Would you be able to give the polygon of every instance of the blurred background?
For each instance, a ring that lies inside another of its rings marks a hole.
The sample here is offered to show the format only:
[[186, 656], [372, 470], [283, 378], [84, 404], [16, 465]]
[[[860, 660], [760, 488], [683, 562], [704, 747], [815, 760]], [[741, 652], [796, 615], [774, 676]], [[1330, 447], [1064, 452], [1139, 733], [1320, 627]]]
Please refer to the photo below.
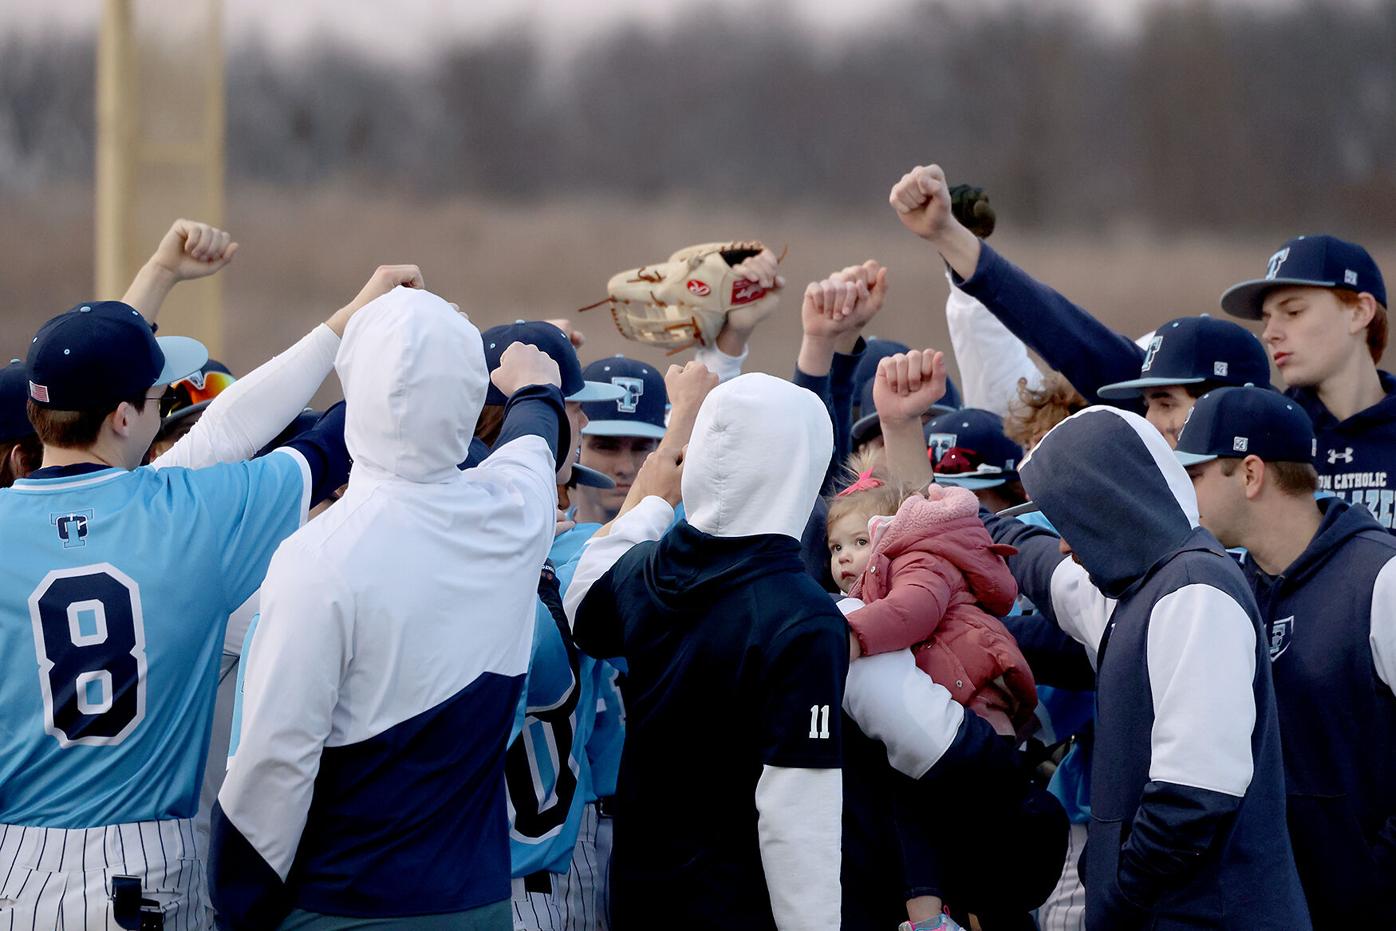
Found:
[[[1015, 261], [1123, 330], [1137, 334], [1174, 315], [1217, 311], [1217, 297], [1230, 282], [1259, 275], [1278, 243], [1297, 233], [1330, 232], [1366, 243], [1390, 278], [1396, 270], [1396, 0], [978, 0], [972, 2], [629, 0], [396, 0], [393, 4], [185, 0], [0, 0], [0, 354], [21, 355], [39, 322], [85, 298], [115, 297], [176, 215], [209, 220], [231, 231], [243, 249], [217, 282], [173, 298], [161, 331], [200, 334], [237, 373], [246, 371], [349, 300], [379, 262], [418, 262], [431, 289], [460, 304], [482, 328], [509, 319], [572, 316], [589, 338], [583, 360], [615, 351], [662, 360], [619, 339], [605, 311], [574, 312], [604, 296], [607, 277], [697, 241], [754, 237], [790, 250], [784, 266], [790, 292], [777, 316], [753, 337], [753, 367], [788, 374], [798, 346], [798, 295], [806, 282], [870, 256], [890, 265], [891, 295], [875, 334], [946, 348], [942, 268], [922, 242], [904, 232], [886, 202], [889, 187], [913, 164], [939, 161], [951, 179], [985, 186], [1000, 217], [993, 244]], [[125, 9], [124, 29], [112, 33], [112, 10]]]

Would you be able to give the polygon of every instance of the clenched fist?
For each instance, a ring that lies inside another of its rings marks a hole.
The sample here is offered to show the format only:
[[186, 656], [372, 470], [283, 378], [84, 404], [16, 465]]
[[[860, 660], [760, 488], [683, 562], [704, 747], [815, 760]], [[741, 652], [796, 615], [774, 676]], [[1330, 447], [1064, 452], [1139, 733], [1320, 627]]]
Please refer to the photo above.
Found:
[[957, 224], [952, 212], [951, 198], [944, 171], [937, 165], [915, 167], [904, 175], [892, 188], [889, 199], [903, 225], [922, 238], [934, 242], [952, 226]]

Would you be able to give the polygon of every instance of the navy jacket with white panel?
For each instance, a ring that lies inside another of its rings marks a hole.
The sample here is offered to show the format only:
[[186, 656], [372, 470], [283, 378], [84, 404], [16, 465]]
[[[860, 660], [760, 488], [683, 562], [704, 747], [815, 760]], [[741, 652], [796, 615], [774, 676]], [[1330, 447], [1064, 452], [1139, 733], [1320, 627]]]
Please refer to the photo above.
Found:
[[1266, 575], [1248, 556], [1241, 561], [1265, 622], [1280, 719], [1288, 787], [1288, 819], [1295, 855], [1316, 928], [1396, 927], [1396, 664], [1396, 540], [1365, 511], [1332, 497], [1317, 502], [1324, 514], [1318, 531], [1303, 553], [1279, 575]]
[[1297, 929], [1311, 926], [1286, 830], [1284, 771], [1268, 654], [1254, 598], [1234, 559], [1198, 524], [1196, 500], [1188, 477], [1156, 430], [1134, 413], [1097, 405], [1070, 417], [1049, 433], [1020, 467], [1025, 487], [1072, 548], [1075, 559], [1063, 556], [1051, 531], [985, 514], [993, 537], [1020, 549], [1008, 562], [1023, 591], [1041, 610], [1096, 655], [1097, 710], [1089, 840], [1084, 861], [1088, 928], [1092, 931], [1131, 929]]
[[[991, 313], [1050, 366], [1060, 372], [1090, 402], [1102, 401], [1095, 392], [1104, 385], [1138, 378], [1145, 353], [1138, 345], [1110, 328], [1058, 292], [1027, 274], [985, 244], [981, 244], [978, 265], [969, 280], [954, 280], [965, 293], [979, 300]], [[1379, 372], [1385, 396], [1378, 403], [1341, 421], [1328, 411], [1313, 388], [1292, 388], [1286, 393], [1302, 406], [1314, 424], [1318, 444], [1315, 462], [1322, 488], [1352, 503], [1364, 505], [1388, 531], [1396, 525], [1396, 376]]]
[[400, 287], [362, 309], [348, 325], [336, 363], [348, 403], [345, 441], [354, 459], [348, 490], [338, 504], [286, 540], [273, 558], [262, 592], [262, 616], [248, 656], [239, 743], [213, 812], [210, 887], [221, 928], [274, 928], [291, 909], [367, 920], [456, 913], [508, 899], [511, 885], [503, 756], [530, 656], [538, 578], [555, 529], [557, 434], [565, 418], [560, 391], [550, 386], [525, 387], [510, 401], [548, 408], [553, 415], [530, 418], [541, 430], [503, 443], [480, 467], [460, 472], [488, 380], [480, 333], [443, 299]]

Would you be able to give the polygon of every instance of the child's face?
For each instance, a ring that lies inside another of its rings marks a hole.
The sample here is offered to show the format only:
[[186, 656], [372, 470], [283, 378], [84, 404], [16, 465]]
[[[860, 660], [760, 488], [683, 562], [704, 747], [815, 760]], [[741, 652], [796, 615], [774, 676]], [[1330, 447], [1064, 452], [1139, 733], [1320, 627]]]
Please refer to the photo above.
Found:
[[850, 513], [829, 524], [827, 535], [830, 552], [830, 567], [832, 575], [840, 590], [846, 593], [864, 570], [871, 554], [870, 537], [866, 517], [856, 513]]

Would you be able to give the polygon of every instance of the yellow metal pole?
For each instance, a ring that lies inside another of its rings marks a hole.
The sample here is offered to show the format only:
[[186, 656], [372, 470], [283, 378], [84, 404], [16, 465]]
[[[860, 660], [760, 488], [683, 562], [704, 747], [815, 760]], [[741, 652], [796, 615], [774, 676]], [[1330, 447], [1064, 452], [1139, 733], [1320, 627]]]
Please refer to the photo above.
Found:
[[130, 0], [105, 0], [99, 43], [97, 75], [97, 124], [95, 297], [116, 299], [124, 292], [128, 277], [127, 235], [130, 220], [135, 146], [135, 136], [132, 101], [136, 93], [132, 53]]

